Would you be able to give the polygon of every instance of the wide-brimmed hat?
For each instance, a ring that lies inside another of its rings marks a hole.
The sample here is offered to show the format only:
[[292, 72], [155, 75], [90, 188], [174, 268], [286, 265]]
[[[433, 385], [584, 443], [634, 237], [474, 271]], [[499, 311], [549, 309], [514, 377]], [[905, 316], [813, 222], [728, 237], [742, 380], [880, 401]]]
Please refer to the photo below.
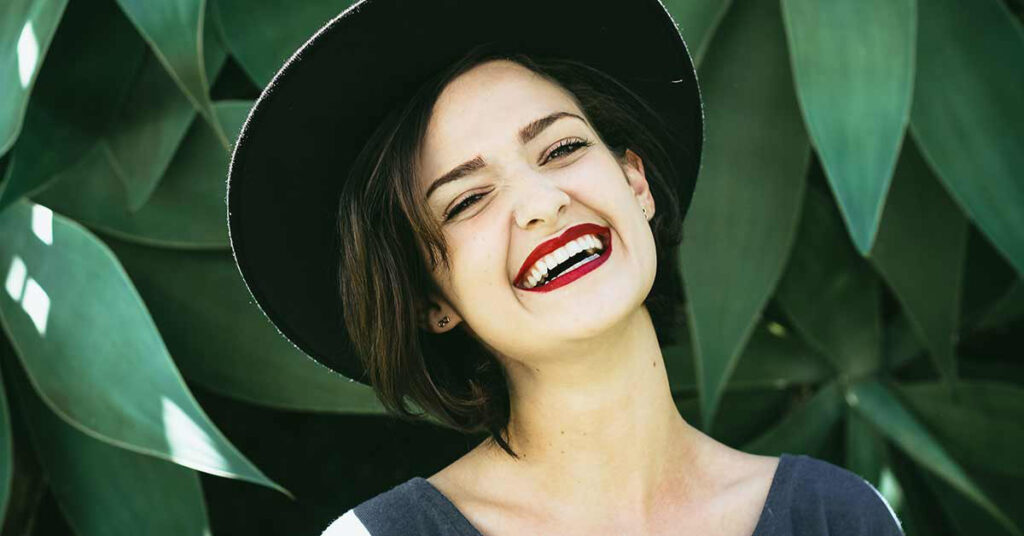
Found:
[[337, 278], [340, 249], [336, 222], [341, 186], [354, 159], [385, 116], [403, 103], [432, 75], [456, 61], [478, 45], [488, 43], [539, 57], [560, 57], [582, 62], [609, 74], [646, 101], [675, 134], [663, 141], [677, 173], [667, 180], [676, 191], [682, 215], [690, 203], [698, 170], [703, 133], [703, 113], [694, 67], [676, 24], [659, 0], [517, 0], [509, 3], [486, 0], [361, 0], [322, 27], [283, 66], [255, 102], [235, 146], [228, 179], [227, 208], [230, 241], [235, 261], [253, 298], [279, 331], [301, 351], [348, 378], [366, 382], [363, 368], [346, 331]]

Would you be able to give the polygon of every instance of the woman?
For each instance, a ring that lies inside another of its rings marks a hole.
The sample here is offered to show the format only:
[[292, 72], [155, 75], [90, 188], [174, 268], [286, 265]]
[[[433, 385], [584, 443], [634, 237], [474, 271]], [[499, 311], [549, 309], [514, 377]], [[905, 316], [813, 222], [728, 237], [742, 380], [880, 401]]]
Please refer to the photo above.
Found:
[[513, 9], [488, 2], [365, 0], [327, 25], [286, 64], [254, 107], [233, 157], [228, 202], [233, 252], [253, 296], [282, 333], [308, 354], [336, 371], [372, 384], [385, 405], [401, 414], [410, 414], [408, 400], [454, 428], [488, 431], [491, 437], [434, 476], [412, 479], [349, 510], [326, 529], [324, 535], [689, 534], [901, 534], [897, 519], [871, 485], [841, 468], [804, 456], [756, 457], [720, 444], [684, 421], [673, 402], [661, 354], [680, 297], [676, 253], [699, 162], [703, 117], [692, 64], [672, 20], [658, 1], [517, 2]]

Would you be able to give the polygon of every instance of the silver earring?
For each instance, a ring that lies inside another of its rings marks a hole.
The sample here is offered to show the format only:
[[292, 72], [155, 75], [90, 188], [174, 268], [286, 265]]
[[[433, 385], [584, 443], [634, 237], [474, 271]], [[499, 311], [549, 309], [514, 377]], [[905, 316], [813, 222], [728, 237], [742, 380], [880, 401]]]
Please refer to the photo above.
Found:
[[450, 321], [449, 317], [446, 314], [444, 317], [437, 322], [438, 327], [444, 328]]
[[641, 207], [640, 207], [645, 218], [647, 217], [647, 213], [646, 208], [641, 205]]

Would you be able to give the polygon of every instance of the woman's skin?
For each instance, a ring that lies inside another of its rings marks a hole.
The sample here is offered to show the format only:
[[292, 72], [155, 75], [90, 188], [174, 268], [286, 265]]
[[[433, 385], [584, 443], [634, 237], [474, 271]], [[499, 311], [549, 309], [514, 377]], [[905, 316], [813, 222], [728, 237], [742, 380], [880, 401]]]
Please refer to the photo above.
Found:
[[[524, 144], [519, 134], [525, 125], [559, 111], [585, 117], [574, 98], [560, 86], [511, 61], [495, 60], [477, 66], [452, 81], [440, 95], [427, 129], [418, 169], [423, 195], [437, 178], [477, 156], [487, 165], [433, 190], [426, 202], [442, 226], [449, 247], [451, 271], [436, 269], [433, 275], [442, 291], [427, 319], [433, 332], [466, 328], [492, 350], [506, 369], [511, 395], [510, 444], [521, 459], [512, 459], [488, 439], [430, 479], [484, 535], [560, 534], [567, 535], [752, 534], [779, 459], [750, 455], [720, 444], [685, 422], [674, 404], [651, 318], [643, 303], [654, 282], [657, 250], [648, 220], [656, 211], [640, 158], [630, 150], [620, 162], [585, 121], [568, 116], [555, 120]], [[548, 292], [531, 292], [512, 285], [522, 263], [536, 246], [576, 224], [590, 222], [611, 228], [612, 254], [604, 264], [569, 284]], [[475, 194], [484, 195], [446, 222], [445, 212]], [[564, 146], [555, 155], [548, 155], [561, 142], [582, 140], [591, 146]], [[445, 327], [436, 324], [444, 315], [451, 320]]]

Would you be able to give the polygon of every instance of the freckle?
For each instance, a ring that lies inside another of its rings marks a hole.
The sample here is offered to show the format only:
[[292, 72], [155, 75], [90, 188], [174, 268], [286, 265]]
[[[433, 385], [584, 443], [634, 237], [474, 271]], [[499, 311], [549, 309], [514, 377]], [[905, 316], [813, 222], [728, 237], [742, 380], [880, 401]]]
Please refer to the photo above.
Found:
[[564, 430], [561, 430], [561, 434], [564, 435]]

